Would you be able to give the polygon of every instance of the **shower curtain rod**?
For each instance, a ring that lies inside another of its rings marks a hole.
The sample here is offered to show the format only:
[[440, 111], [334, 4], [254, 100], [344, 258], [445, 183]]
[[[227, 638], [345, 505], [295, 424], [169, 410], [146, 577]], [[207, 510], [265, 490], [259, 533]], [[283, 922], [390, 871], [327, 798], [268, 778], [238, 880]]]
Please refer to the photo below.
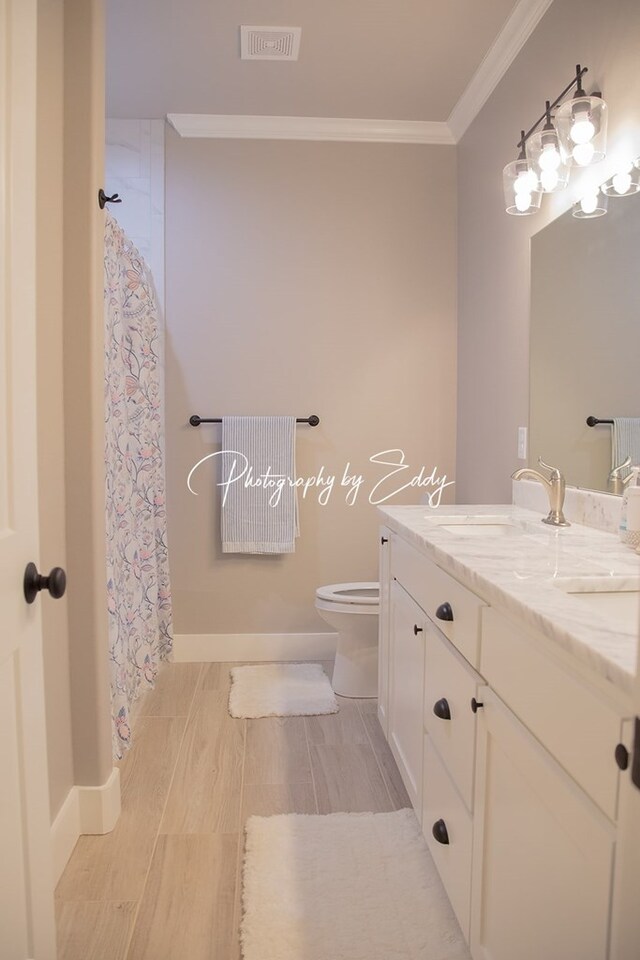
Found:
[[[221, 423], [223, 418], [202, 418], [197, 415], [192, 415], [189, 420], [190, 425], [196, 427], [203, 423]], [[296, 418], [296, 423], [305, 423], [313, 427], [317, 426], [320, 422], [320, 418], [316, 415], [312, 415], [306, 418]]]

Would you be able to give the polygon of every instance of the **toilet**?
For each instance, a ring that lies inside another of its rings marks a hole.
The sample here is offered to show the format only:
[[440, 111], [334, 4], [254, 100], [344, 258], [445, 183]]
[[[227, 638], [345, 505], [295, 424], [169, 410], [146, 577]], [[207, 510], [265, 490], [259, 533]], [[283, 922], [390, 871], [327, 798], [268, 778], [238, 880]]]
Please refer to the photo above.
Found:
[[376, 698], [378, 693], [378, 636], [379, 584], [374, 582], [333, 584], [316, 589], [316, 608], [320, 616], [338, 632], [337, 649], [332, 684], [334, 692], [342, 696], [356, 698]]

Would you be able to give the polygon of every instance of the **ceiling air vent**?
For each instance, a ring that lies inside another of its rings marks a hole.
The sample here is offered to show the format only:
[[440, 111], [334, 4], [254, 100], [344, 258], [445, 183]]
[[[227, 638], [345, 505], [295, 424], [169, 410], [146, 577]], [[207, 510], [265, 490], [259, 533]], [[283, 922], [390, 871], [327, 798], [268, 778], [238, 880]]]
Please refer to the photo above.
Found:
[[298, 59], [301, 34], [301, 27], [241, 26], [241, 58], [247, 60], [287, 60], [294, 61]]

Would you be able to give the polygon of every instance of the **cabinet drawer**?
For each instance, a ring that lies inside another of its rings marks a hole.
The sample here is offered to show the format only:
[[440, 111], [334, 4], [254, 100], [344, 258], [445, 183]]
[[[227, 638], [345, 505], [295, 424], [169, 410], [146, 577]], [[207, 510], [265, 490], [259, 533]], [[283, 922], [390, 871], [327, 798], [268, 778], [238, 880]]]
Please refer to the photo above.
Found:
[[616, 818], [619, 774], [614, 758], [614, 750], [621, 733], [621, 718], [607, 702], [596, 695], [585, 683], [537, 645], [535, 636], [529, 636], [525, 630], [491, 608], [483, 611], [483, 632], [481, 671], [487, 682], [514, 713], [562, 766], [612, 820]]
[[[434, 562], [423, 556], [413, 547], [398, 538], [393, 544], [391, 555], [391, 574], [417, 602], [438, 627], [473, 666], [477, 667], [479, 658], [480, 612], [485, 603], [439, 568]], [[453, 620], [442, 620], [437, 612], [445, 603], [450, 605]]]
[[424, 725], [469, 810], [472, 810], [476, 716], [471, 709], [471, 700], [475, 695], [480, 678], [458, 653], [432, 629], [427, 629], [425, 641], [425, 686]]
[[[472, 842], [472, 821], [429, 737], [424, 735], [424, 778], [422, 816], [422, 825], [425, 838], [465, 938], [469, 941]], [[434, 838], [434, 825], [440, 821], [444, 822], [449, 842], [445, 845]]]

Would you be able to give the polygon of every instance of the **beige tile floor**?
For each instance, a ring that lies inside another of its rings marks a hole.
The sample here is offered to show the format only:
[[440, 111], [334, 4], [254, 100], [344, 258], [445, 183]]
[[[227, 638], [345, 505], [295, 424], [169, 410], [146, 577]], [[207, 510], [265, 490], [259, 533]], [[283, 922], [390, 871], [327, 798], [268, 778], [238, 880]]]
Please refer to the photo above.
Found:
[[[383, 812], [411, 805], [377, 720], [375, 701], [340, 700], [340, 713], [323, 717], [246, 720], [233, 720], [227, 712], [230, 664], [172, 664], [164, 668], [153, 691], [141, 703], [134, 722], [135, 745], [121, 765], [122, 815], [111, 835], [81, 837], [57, 888], [59, 960], [238, 960], [243, 829], [248, 816], [284, 813]], [[323, 665], [331, 676], [331, 664]]]

